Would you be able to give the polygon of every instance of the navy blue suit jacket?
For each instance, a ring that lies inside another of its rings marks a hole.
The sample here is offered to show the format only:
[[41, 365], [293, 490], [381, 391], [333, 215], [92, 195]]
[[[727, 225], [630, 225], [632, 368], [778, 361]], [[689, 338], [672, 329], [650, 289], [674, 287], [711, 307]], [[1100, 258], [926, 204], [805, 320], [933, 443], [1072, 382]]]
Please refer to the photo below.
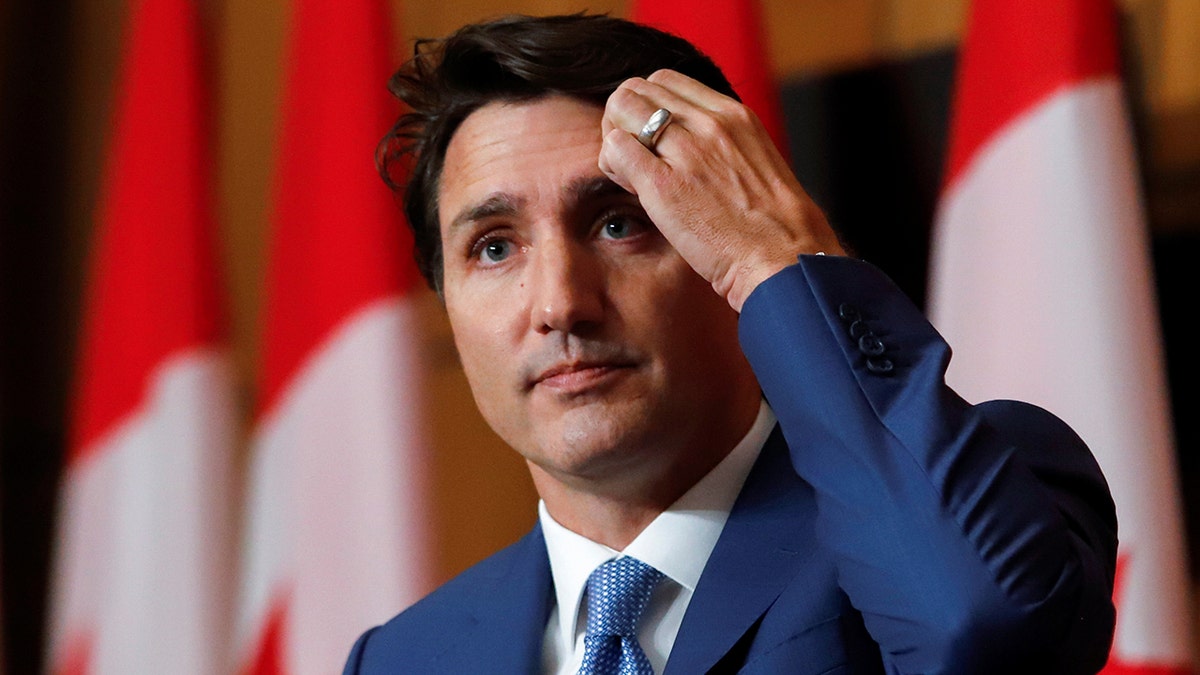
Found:
[[[794, 266], [764, 282], [746, 301], [740, 321], [740, 340], [779, 422], [744, 485], [692, 598], [666, 667], [666, 675], [714, 672], [781, 673], [1094, 673], [1103, 665], [1111, 642], [1115, 614], [1110, 600], [1116, 553], [1116, 515], [1104, 480], [1088, 449], [1064, 423], [1037, 407], [1005, 400], [970, 406], [946, 387], [942, 378], [950, 351], [913, 304], [874, 267], [848, 258], [805, 256]], [[521, 540], [471, 568], [386, 624], [366, 632], [353, 647], [345, 675], [392, 673], [538, 673], [543, 635], [554, 595], [544, 540], [537, 527]]]

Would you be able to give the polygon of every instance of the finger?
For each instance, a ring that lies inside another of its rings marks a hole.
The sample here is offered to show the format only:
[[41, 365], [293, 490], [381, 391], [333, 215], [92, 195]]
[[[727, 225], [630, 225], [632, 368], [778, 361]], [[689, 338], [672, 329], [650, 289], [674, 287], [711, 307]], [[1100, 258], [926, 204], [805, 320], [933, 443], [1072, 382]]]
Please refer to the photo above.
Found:
[[747, 132], [761, 136], [766, 134], [766, 129], [754, 111], [736, 99], [714, 90], [694, 79], [676, 71], [663, 69], [656, 72], [633, 89], [644, 95], [659, 101], [670, 95], [679, 107], [685, 105], [702, 113], [688, 129], [692, 132], [706, 137], [721, 130], [736, 135], [741, 135]]
[[[606, 102], [602, 123], [602, 131], [606, 134], [615, 127], [635, 136], [640, 132], [655, 111], [661, 108], [671, 109], [665, 102], [669, 97], [652, 98], [639, 89], [646, 88], [646, 81], [638, 78], [624, 82], [611, 94]], [[676, 114], [677, 110], [671, 110], [672, 114]]]
[[637, 140], [621, 129], [614, 129], [604, 136], [599, 158], [599, 168], [608, 177], [624, 189], [638, 196], [649, 193], [654, 181], [661, 180], [660, 175], [671, 169]]
[[639, 110], [652, 105], [634, 90], [632, 83], [643, 78], [632, 78], [621, 83], [607, 98], [604, 105], [604, 112], [602, 118], [602, 135], [606, 137], [609, 132], [618, 127], [618, 120], [623, 121], [635, 113], [627, 109]]
[[[686, 126], [691, 135], [706, 137], [722, 130], [737, 135], [744, 133], [736, 130], [748, 130], [753, 134], [765, 140], [768, 134], [761, 121], [751, 108], [733, 98], [714, 90], [694, 79], [676, 71], [664, 69], [656, 72], [641, 82], [631, 84], [631, 89], [644, 97], [654, 100], [670, 100], [681, 109], [687, 108], [696, 111], [691, 118], [692, 124]], [[766, 143], [759, 148], [765, 152], [755, 159], [759, 162], [769, 162], [776, 171], [792, 174], [791, 166], [779, 153], [772, 143]]]
[[739, 105], [737, 100], [713, 89], [706, 85], [680, 72], [668, 69], [661, 69], [652, 74], [643, 81], [649, 85], [671, 92], [675, 98], [687, 101], [691, 105], [711, 111], [726, 109], [731, 105]]
[[684, 127], [688, 119], [697, 119], [706, 112], [661, 86], [651, 84], [640, 78], [634, 78], [623, 83], [608, 99], [602, 121], [602, 131], [606, 134], [614, 128], [619, 128], [636, 137], [647, 123], [654, 112], [660, 109], [667, 109], [673, 115], [663, 134], [678, 133], [678, 129], [672, 131], [671, 127]]

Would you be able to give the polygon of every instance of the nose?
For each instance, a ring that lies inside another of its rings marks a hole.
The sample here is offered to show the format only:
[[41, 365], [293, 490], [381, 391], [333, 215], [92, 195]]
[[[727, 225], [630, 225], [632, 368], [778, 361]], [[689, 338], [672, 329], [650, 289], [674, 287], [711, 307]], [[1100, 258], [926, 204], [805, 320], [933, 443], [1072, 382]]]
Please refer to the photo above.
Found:
[[602, 320], [605, 306], [604, 293], [605, 283], [603, 265], [586, 243], [568, 238], [555, 238], [535, 248], [532, 272], [529, 276], [531, 305], [531, 328], [544, 335], [553, 332], [582, 334], [594, 329]]

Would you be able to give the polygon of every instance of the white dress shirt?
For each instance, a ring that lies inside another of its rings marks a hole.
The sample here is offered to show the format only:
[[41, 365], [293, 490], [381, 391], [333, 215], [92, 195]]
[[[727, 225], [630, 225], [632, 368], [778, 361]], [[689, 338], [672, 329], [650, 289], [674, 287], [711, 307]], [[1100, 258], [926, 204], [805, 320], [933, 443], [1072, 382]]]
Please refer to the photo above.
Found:
[[539, 502], [539, 517], [547, 547], [555, 591], [556, 602], [546, 626], [543, 644], [543, 674], [574, 675], [582, 663], [587, 617], [585, 590], [588, 577], [597, 566], [616, 557], [631, 556], [656, 568], [667, 577], [655, 588], [640, 624], [638, 640], [656, 674], [663, 672], [689, 602], [737, 497], [776, 420], [770, 408], [763, 402], [753, 426], [731, 453], [665, 511], [658, 516], [622, 551], [617, 551], [568, 530], [550, 516], [543, 502]]

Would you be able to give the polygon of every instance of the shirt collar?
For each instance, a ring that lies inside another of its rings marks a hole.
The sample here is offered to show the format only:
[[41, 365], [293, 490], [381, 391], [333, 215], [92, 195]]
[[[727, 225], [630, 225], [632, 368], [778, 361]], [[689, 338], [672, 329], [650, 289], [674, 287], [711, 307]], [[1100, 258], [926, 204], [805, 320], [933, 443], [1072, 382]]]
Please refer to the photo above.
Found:
[[751, 469], [776, 422], [776, 417], [764, 401], [750, 430], [723, 460], [667, 509], [653, 520], [623, 551], [617, 551], [567, 529], [552, 518], [541, 500], [538, 506], [539, 518], [546, 543], [555, 589], [560, 626], [565, 644], [571, 644], [576, 634], [580, 607], [587, 580], [593, 570], [605, 561], [624, 555], [632, 556], [654, 567], [692, 593], [722, 531], [734, 503]]

